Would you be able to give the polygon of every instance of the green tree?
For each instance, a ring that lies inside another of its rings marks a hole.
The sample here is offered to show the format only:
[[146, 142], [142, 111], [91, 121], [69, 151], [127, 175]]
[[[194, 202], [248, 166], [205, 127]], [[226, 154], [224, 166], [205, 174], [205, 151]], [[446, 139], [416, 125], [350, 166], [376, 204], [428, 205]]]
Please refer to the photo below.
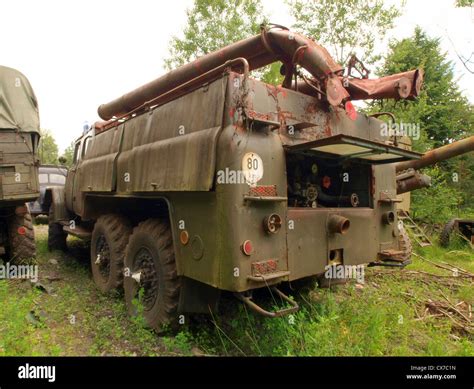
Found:
[[260, 26], [265, 20], [260, 0], [195, 0], [193, 7], [187, 10], [187, 24], [183, 32], [184, 38], [172, 37], [169, 47], [169, 56], [165, 61], [165, 67], [169, 70], [176, 68], [195, 59], [232, 43], [256, 34], [260, 31]]
[[474, 0], [456, 0], [455, 2], [455, 6], [460, 8], [465, 7], [472, 7], [474, 4]]
[[474, 114], [473, 107], [462, 93], [455, 78], [452, 62], [447, 59], [447, 54], [440, 48], [440, 39], [429, 37], [421, 28], [416, 28], [414, 33], [411, 37], [390, 43], [389, 52], [378, 72], [379, 77], [422, 67], [424, 71], [424, 83], [420, 96], [414, 101], [376, 101], [369, 105], [371, 111], [390, 111], [394, 113], [398, 121], [420, 124], [421, 131], [425, 132], [424, 142], [414, 142], [414, 148], [420, 151], [425, 151], [427, 147], [433, 146], [437, 147], [473, 133], [474, 129]]
[[[397, 123], [411, 123], [419, 125], [422, 137], [413, 140], [413, 149], [423, 152], [428, 150], [474, 134], [474, 112], [473, 107], [462, 93], [454, 75], [453, 64], [447, 58], [447, 54], [440, 48], [440, 39], [431, 37], [417, 27], [411, 37], [390, 43], [389, 50], [382, 66], [378, 71], [379, 77], [420, 67], [424, 70], [424, 84], [420, 95], [416, 100], [386, 101], [375, 101], [369, 104], [369, 112], [382, 111], [389, 111], [395, 114]], [[474, 159], [473, 152], [441, 163], [438, 168], [427, 169], [427, 173], [432, 176], [433, 187], [429, 189], [413, 192], [412, 208], [417, 216], [426, 220], [437, 221], [455, 216], [458, 210], [460, 215], [468, 213], [470, 208], [474, 208], [474, 199], [472, 195], [474, 188]]]
[[321, 0], [317, 1], [307, 0], [287, 0], [291, 13], [297, 22], [293, 27], [302, 33], [313, 38], [327, 48], [332, 55], [340, 64], [344, 64], [350, 54], [355, 53], [360, 59], [369, 64], [377, 60], [381, 57], [375, 54], [375, 43], [383, 38], [388, 30], [394, 26], [394, 21], [402, 12], [395, 6], [385, 6], [384, 0]]
[[64, 166], [70, 167], [72, 166], [74, 151], [74, 146], [75, 146], [74, 142], [70, 142], [72, 143], [66, 148], [61, 156], [61, 158], [64, 158], [65, 160]]
[[430, 176], [432, 180], [432, 184], [430, 188], [422, 189], [412, 192], [411, 200], [411, 211], [413, 216], [417, 219], [429, 223], [445, 223], [449, 220], [458, 215], [459, 206], [463, 201], [462, 192], [459, 187], [453, 184], [451, 178], [448, 173], [437, 166], [425, 168], [424, 172]]
[[54, 138], [49, 130], [41, 130], [41, 136], [39, 144], [39, 152], [40, 160], [41, 164], [58, 164], [58, 147], [56, 143]]
[[260, 78], [263, 82], [274, 85], [279, 85], [283, 82], [284, 78], [284, 76], [280, 74], [280, 69], [282, 64], [279, 62], [275, 62], [265, 67]]

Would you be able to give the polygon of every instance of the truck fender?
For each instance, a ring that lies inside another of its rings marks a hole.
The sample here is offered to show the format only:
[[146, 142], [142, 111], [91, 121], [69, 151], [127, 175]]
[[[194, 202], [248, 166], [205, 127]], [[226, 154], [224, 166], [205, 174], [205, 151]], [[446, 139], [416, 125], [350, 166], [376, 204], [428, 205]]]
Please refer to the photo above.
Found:
[[44, 201], [47, 208], [51, 210], [52, 206], [52, 212], [50, 212], [50, 221], [55, 222], [62, 220], [66, 220], [68, 218], [68, 214], [65, 203], [65, 187], [53, 186], [55, 187], [47, 187], [45, 191], [45, 196]]

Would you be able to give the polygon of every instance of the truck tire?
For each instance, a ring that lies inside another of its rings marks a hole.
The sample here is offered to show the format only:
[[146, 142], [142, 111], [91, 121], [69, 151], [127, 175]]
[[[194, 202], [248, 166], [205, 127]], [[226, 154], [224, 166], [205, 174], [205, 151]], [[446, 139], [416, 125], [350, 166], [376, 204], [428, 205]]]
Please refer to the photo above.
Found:
[[101, 292], [106, 293], [123, 286], [123, 273], [124, 253], [132, 230], [129, 222], [124, 216], [113, 214], [100, 216], [95, 225], [92, 233], [91, 242], [91, 264], [93, 280]]
[[133, 316], [142, 313], [147, 325], [159, 333], [163, 331], [166, 325], [175, 325], [178, 312], [178, 308], [180, 289], [180, 283], [177, 273], [172, 237], [169, 225], [159, 220], [150, 219], [141, 223], [135, 228], [127, 246], [125, 257], [125, 272], [124, 287], [126, 303], [129, 313]]
[[49, 210], [48, 231], [48, 250], [51, 251], [56, 250], [67, 251], [67, 233], [63, 231], [63, 226], [59, 223], [54, 222], [54, 209], [52, 203]]
[[403, 252], [401, 256], [402, 260], [405, 261], [410, 259], [412, 255], [413, 248], [412, 245], [411, 240], [406, 230], [402, 224], [400, 227], [399, 225], [399, 235], [398, 239], [399, 243], [399, 250]]
[[11, 217], [8, 223], [9, 251], [10, 257], [10, 261], [17, 264], [33, 262], [36, 255], [36, 249], [35, 238], [31, 215], [30, 215], [29, 211], [23, 215], [15, 215]]
[[440, 236], [440, 245], [443, 247], [448, 247], [449, 245], [451, 236], [455, 229], [456, 220], [454, 219], [448, 222], [444, 227], [442, 232]]

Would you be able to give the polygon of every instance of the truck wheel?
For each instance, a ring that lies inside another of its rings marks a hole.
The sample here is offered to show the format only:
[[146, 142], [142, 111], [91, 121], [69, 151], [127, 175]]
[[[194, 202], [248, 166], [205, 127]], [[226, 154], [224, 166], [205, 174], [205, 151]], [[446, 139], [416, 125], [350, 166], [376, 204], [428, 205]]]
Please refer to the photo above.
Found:
[[166, 325], [175, 323], [177, 317], [180, 288], [180, 284], [177, 272], [171, 232], [168, 224], [155, 219], [150, 219], [141, 223], [135, 228], [127, 246], [125, 258], [125, 273], [124, 286], [126, 303], [129, 312], [133, 317], [141, 312], [147, 325], [157, 332], [162, 332]]
[[131, 231], [131, 227], [129, 221], [124, 217], [120, 215], [109, 214], [100, 217], [95, 224], [92, 234], [91, 243], [91, 263], [93, 279], [95, 283], [102, 293], [107, 293], [122, 286], [123, 282], [123, 271], [124, 253]]
[[54, 222], [54, 209], [52, 204], [49, 211], [48, 230], [48, 250], [51, 251], [56, 250], [67, 251], [67, 233], [63, 231], [63, 226], [59, 223]]
[[25, 215], [15, 215], [9, 220], [8, 227], [8, 231], [10, 254], [10, 261], [13, 263], [25, 263], [33, 261], [36, 256], [36, 248], [34, 232], [31, 215], [28, 211]]
[[455, 229], [456, 220], [454, 219], [450, 221], [444, 226], [444, 227], [442, 232], [440, 236], [440, 245], [443, 247], [448, 247], [450, 242], [450, 238]]
[[402, 256], [402, 260], [405, 261], [410, 259], [412, 255], [412, 245], [411, 240], [406, 230], [403, 226], [399, 226], [399, 239], [398, 237], [399, 245], [399, 250], [403, 252]]

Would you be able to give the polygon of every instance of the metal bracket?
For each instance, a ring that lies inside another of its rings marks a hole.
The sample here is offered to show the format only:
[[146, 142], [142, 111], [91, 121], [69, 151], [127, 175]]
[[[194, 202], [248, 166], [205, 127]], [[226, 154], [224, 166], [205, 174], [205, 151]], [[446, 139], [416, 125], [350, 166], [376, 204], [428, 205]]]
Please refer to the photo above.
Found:
[[244, 195], [244, 201], [253, 202], [285, 202], [289, 199], [288, 198], [283, 196], [256, 196]]
[[291, 307], [278, 310], [272, 312], [268, 311], [261, 307], [251, 300], [251, 297], [245, 296], [241, 293], [235, 293], [234, 295], [240, 300], [246, 304], [249, 308], [258, 313], [264, 316], [272, 318], [279, 317], [295, 312], [299, 309], [299, 305], [295, 301], [291, 299], [278, 289], [275, 287], [271, 287], [271, 290], [291, 305]]
[[383, 266], [381, 267], [403, 268], [412, 263], [412, 259], [408, 259], [402, 262], [386, 262], [388, 261], [380, 262], [372, 262], [368, 264], [368, 267]]

